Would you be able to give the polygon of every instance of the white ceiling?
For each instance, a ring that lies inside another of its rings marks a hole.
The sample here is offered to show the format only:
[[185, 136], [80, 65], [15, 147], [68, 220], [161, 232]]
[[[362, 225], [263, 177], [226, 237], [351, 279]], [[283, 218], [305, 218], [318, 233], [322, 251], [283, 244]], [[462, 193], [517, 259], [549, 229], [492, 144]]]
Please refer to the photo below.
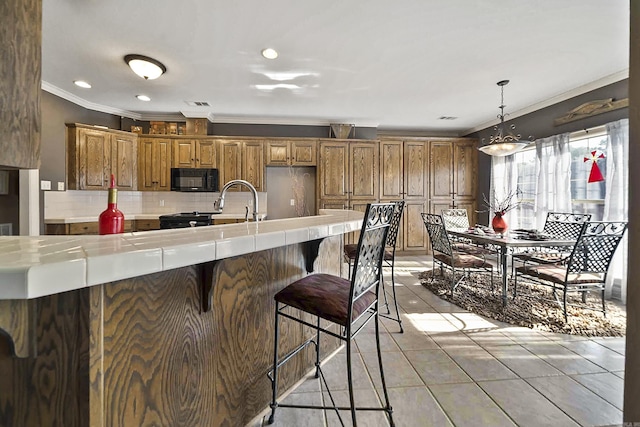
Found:
[[[303, 124], [351, 123], [387, 129], [446, 132], [462, 134], [494, 124], [500, 101], [499, 79], [511, 80], [505, 91], [506, 110], [512, 117], [628, 77], [629, 59], [629, 0], [304, 0], [181, 0], [43, 0], [42, 88], [88, 108], [143, 120], [170, 120], [179, 117], [209, 117], [213, 122]], [[129, 52], [152, 57], [167, 65], [167, 74], [148, 82], [134, 74], [122, 60]], [[275, 61], [262, 58], [259, 52], [266, 47], [274, 47], [281, 55]], [[93, 84], [93, 89], [81, 89], [72, 83], [80, 78]], [[208, 101], [211, 107], [190, 107], [185, 101]], [[152, 97], [151, 103], [136, 100], [138, 93]], [[267, 91], [262, 85], [286, 85]], [[454, 116], [457, 120], [439, 120], [440, 116]]]

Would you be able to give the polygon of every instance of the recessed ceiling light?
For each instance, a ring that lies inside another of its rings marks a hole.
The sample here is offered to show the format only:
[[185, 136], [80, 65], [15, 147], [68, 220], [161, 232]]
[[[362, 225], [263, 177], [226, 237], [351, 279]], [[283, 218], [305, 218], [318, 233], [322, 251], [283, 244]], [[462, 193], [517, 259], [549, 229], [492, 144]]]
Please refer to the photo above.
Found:
[[278, 56], [278, 52], [274, 49], [270, 48], [266, 48], [261, 51], [262, 56], [267, 59], [276, 59]]
[[92, 87], [88, 82], [81, 80], [78, 80], [74, 81], [74, 84], [78, 86], [83, 88], [87, 88], [87, 89]]
[[151, 98], [145, 95], [137, 95], [136, 98], [141, 101], [150, 101], [151, 99]]

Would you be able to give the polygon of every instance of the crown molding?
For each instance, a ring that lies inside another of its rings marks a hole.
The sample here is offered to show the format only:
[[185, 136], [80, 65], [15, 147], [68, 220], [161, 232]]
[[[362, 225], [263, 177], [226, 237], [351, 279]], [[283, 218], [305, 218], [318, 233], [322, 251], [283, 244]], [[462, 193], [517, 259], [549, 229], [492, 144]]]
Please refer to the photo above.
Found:
[[142, 120], [142, 114], [98, 104], [93, 103], [57, 87], [43, 80], [41, 83], [41, 89], [75, 104], [83, 107], [87, 109], [101, 112], [129, 118], [137, 120]]
[[[514, 119], [539, 110], [575, 97], [600, 88], [620, 81], [630, 77], [628, 68], [619, 72], [609, 75], [597, 80], [578, 87], [548, 99], [516, 111], [509, 113], [509, 121]], [[495, 118], [494, 120], [484, 123], [466, 131], [462, 134], [466, 135], [486, 129], [496, 125], [501, 122]]]

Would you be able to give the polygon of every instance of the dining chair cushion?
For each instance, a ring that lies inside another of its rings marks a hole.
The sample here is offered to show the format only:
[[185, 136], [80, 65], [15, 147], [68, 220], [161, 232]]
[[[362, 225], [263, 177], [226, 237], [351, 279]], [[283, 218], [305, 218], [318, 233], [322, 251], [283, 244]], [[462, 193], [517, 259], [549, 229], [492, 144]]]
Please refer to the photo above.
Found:
[[552, 264], [559, 263], [565, 260], [570, 256], [570, 252], [564, 253], [552, 252], [534, 251], [518, 254], [514, 254], [512, 257], [522, 261], [534, 262], [544, 264]]
[[[294, 282], [277, 293], [274, 298], [279, 302], [299, 309], [346, 327], [348, 323], [348, 311], [351, 284], [350, 280], [333, 275], [320, 273], [306, 276]], [[374, 292], [368, 291], [353, 303], [352, 321], [358, 318], [363, 312], [369, 308], [376, 298]]]
[[533, 265], [529, 266], [516, 267], [516, 271], [519, 273], [524, 274], [548, 281], [560, 284], [565, 284], [565, 277], [567, 279], [566, 284], [586, 284], [602, 282], [604, 279], [604, 274], [600, 273], [590, 273], [588, 272], [572, 273], [567, 277], [567, 268], [555, 265]]
[[493, 266], [489, 263], [485, 262], [482, 258], [477, 257], [473, 255], [460, 253], [454, 253], [452, 257], [448, 255], [441, 253], [434, 253], [433, 257], [439, 261], [455, 268], [487, 268]]
[[467, 254], [476, 255], [495, 255], [497, 251], [490, 249], [474, 244], [464, 243], [460, 242], [458, 243], [452, 243], [452, 249], [459, 252], [463, 252]]

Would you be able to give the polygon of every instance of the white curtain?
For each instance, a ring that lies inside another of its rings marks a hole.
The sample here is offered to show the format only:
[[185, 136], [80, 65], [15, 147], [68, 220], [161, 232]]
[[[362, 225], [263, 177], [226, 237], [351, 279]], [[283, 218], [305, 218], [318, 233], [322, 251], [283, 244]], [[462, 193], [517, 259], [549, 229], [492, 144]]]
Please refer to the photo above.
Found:
[[571, 212], [571, 156], [569, 146], [569, 133], [564, 133], [536, 141], [536, 174], [537, 178], [534, 208], [536, 219], [536, 229], [542, 229], [548, 212]]
[[[606, 190], [603, 221], [628, 221], [628, 213], [629, 137], [628, 119], [623, 119], [606, 125], [607, 135], [606, 162], [607, 168], [605, 182]], [[607, 297], [611, 296], [611, 291], [614, 284], [619, 284], [622, 302], [626, 302], [626, 292], [628, 249], [628, 238], [626, 233], [617, 250], [609, 270], [606, 287]]]
[[[490, 188], [490, 194], [486, 197], [491, 203], [495, 197], [495, 200], [505, 200], [509, 194], [515, 194], [517, 189], [517, 181], [518, 177], [514, 155], [510, 155], [502, 157], [492, 156], [492, 168]], [[512, 214], [516, 211], [511, 211], [506, 214], [504, 218], [508, 225], [509, 229], [513, 229], [520, 228], [520, 224], [517, 223], [518, 215]], [[489, 223], [493, 217], [493, 212], [489, 212]], [[516, 201], [515, 196], [513, 201]]]

